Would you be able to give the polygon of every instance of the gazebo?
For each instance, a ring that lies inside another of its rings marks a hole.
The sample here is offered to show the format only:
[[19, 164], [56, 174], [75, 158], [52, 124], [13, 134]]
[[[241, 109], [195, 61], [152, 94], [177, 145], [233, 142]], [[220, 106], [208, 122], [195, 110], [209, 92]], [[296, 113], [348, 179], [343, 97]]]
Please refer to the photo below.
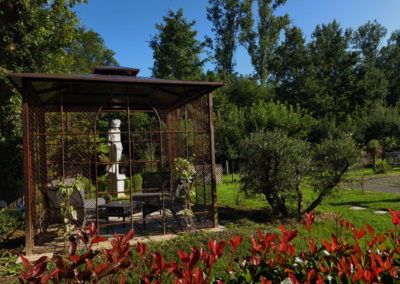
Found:
[[[175, 158], [190, 158], [197, 172], [193, 184], [193, 214], [205, 228], [217, 226], [215, 157], [212, 91], [224, 84], [220, 82], [200, 82], [137, 77], [138, 69], [96, 66], [94, 74], [54, 74], [10, 73], [6, 75], [22, 95], [23, 103], [24, 182], [26, 215], [26, 253], [31, 254], [35, 243], [42, 243], [42, 237], [55, 222], [50, 206], [55, 202], [46, 190], [56, 181], [79, 178], [82, 182], [81, 202], [86, 219], [95, 221], [100, 231], [117, 226], [131, 227], [155, 219], [162, 225], [164, 235], [175, 221], [166, 204], [172, 188], [177, 184], [170, 177]], [[151, 208], [157, 213], [146, 215]], [[103, 218], [104, 210], [107, 216]]]

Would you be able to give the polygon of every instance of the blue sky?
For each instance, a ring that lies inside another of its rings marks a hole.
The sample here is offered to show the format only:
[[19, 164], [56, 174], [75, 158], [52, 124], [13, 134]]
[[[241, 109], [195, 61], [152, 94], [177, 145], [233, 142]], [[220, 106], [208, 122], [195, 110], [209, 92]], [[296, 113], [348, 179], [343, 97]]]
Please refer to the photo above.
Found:
[[[211, 26], [206, 17], [207, 0], [147, 0], [143, 1], [135, 0], [89, 0], [89, 4], [81, 4], [75, 9], [83, 25], [96, 31], [103, 37], [108, 48], [116, 52], [116, 58], [121, 66], [133, 67], [141, 69], [139, 76], [151, 76], [150, 68], [153, 62], [152, 51], [148, 44], [151, 36], [156, 34], [155, 24], [162, 22], [162, 17], [166, 15], [169, 9], [174, 11], [183, 7], [185, 18], [197, 20], [195, 28], [198, 32], [198, 39], [203, 39], [206, 34], [212, 37]], [[280, 8], [278, 13], [288, 13], [295, 25], [301, 27], [308, 39], [317, 24], [329, 23], [334, 19], [341, 23], [342, 27], [350, 27], [354, 29], [370, 20], [376, 20], [388, 29], [389, 34], [393, 31], [400, 28], [400, 0], [288, 0], [286, 5]], [[253, 70], [248, 56], [244, 48], [239, 48], [235, 58], [237, 62], [236, 71], [241, 74], [251, 74]], [[207, 64], [206, 69], [213, 69], [213, 65]]]

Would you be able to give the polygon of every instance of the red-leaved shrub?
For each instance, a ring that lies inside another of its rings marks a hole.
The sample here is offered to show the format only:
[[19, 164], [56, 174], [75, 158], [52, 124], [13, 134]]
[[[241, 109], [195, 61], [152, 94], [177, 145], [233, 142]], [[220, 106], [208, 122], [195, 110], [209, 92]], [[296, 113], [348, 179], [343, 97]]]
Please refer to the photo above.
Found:
[[[315, 218], [315, 214], [307, 213], [302, 221], [309, 234], [305, 237], [307, 249], [297, 253], [293, 241], [298, 235], [298, 231], [285, 229], [284, 225], [280, 225], [281, 234], [264, 233], [258, 230], [255, 235], [250, 236], [249, 255], [242, 257], [236, 256], [237, 252], [243, 241], [243, 236], [235, 236], [226, 242], [210, 239], [207, 248], [192, 247], [191, 252], [177, 251], [180, 262], [168, 261], [158, 252], [149, 252], [146, 244], [138, 243], [134, 246], [138, 256], [133, 257], [130, 241], [134, 234], [133, 229], [123, 236], [116, 235], [111, 242], [112, 249], [93, 250], [93, 244], [105, 241], [103, 237], [97, 236], [97, 231], [91, 223], [88, 228], [88, 233], [82, 231], [75, 237], [70, 237], [67, 257], [55, 256], [50, 260], [55, 263], [55, 268], [49, 272], [46, 257], [42, 257], [31, 265], [23, 255], [20, 255], [26, 270], [21, 271], [20, 283], [46, 283], [51, 280], [55, 283], [96, 283], [101, 280], [108, 280], [108, 283], [124, 283], [130, 271], [139, 272], [141, 279], [130, 279], [135, 283], [161, 283], [168, 278], [178, 284], [223, 283], [279, 283], [285, 279], [294, 283], [392, 283], [399, 281], [400, 259], [400, 234], [398, 230], [400, 223], [400, 212], [390, 211], [395, 229], [385, 233], [376, 233], [370, 225], [366, 224], [364, 228], [357, 229], [354, 225], [344, 220], [336, 219], [341, 229], [328, 240], [317, 240], [312, 237], [312, 229]], [[226, 268], [227, 274], [220, 276], [212, 274], [214, 264], [223, 257], [226, 243], [228, 243], [231, 256]], [[78, 241], [83, 243], [84, 249], [77, 254]], [[342, 229], [349, 233], [342, 236]]]

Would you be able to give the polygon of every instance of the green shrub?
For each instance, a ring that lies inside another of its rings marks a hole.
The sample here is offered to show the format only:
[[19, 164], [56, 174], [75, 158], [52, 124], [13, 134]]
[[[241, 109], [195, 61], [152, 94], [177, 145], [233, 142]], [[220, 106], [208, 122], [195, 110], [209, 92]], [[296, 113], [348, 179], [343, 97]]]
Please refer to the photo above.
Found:
[[[141, 191], [142, 189], [142, 184], [143, 180], [141, 174], [135, 174], [132, 178], [132, 190], [135, 191]], [[126, 178], [128, 179], [125, 179], [125, 192], [129, 193], [130, 191], [130, 186], [131, 182], [130, 178]]]
[[141, 190], [142, 188], [143, 179], [141, 175], [142, 174], [135, 174], [133, 177], [133, 188], [136, 190]]
[[85, 195], [85, 198], [93, 198], [94, 195], [95, 197], [96, 190], [96, 186], [93, 184], [92, 183], [90, 179], [85, 177], [81, 177], [80, 180], [82, 184]]
[[[300, 187], [300, 182], [309, 169], [311, 160], [309, 156], [309, 145], [300, 139], [290, 137], [285, 133], [278, 131], [273, 132], [257, 133], [252, 133], [242, 144], [242, 149], [244, 158], [241, 171], [242, 190], [252, 193], [260, 193], [264, 194], [268, 202], [274, 210], [281, 213], [285, 216], [289, 216], [289, 210], [287, 201], [299, 201]], [[297, 211], [301, 211], [300, 207]]]
[[106, 178], [108, 178], [104, 175], [97, 177], [98, 182], [99, 192], [106, 192], [107, 187], [107, 183]]
[[388, 163], [386, 159], [381, 159], [377, 160], [374, 167], [373, 166], [373, 171], [378, 174], [381, 173], [386, 173], [392, 170], [392, 166]]
[[7, 240], [11, 237], [14, 232], [23, 227], [24, 222], [23, 217], [21, 213], [14, 209], [3, 208], [5, 209], [0, 209], [0, 242], [6, 241]]

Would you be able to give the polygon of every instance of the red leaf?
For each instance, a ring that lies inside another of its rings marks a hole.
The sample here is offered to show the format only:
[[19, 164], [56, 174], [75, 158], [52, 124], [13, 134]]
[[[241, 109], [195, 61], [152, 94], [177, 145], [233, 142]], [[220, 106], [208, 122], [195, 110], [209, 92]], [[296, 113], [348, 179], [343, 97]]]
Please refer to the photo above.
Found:
[[97, 236], [95, 237], [91, 240], [91, 244], [93, 244], [101, 242], [108, 240], [107, 239], [101, 236]]
[[365, 234], [365, 230], [363, 227], [358, 233], [357, 230], [354, 228], [352, 228], [352, 231], [355, 238], [357, 240], [361, 239]]
[[371, 237], [374, 238], [375, 237], [375, 233], [373, 229], [369, 224], [365, 224], [368, 231]]
[[104, 270], [108, 268], [108, 265], [103, 263], [103, 264], [98, 265], [95, 269], [96, 274], [97, 274]]
[[28, 259], [26, 258], [25, 257], [23, 254], [19, 253], [19, 257], [20, 257], [27, 271], [30, 267], [30, 265]]
[[60, 273], [60, 269], [59, 268], [55, 268], [57, 269], [53, 270], [53, 272], [44, 278], [42, 279], [41, 283], [46, 283], [59, 273]]
[[155, 272], [153, 273], [157, 274], [161, 274], [166, 268], [166, 267], [163, 256], [158, 252], [154, 252], [156, 253], [153, 253], [154, 264]]
[[282, 233], [284, 236], [286, 242], [290, 242], [292, 240], [297, 236], [298, 232], [295, 230], [286, 230], [284, 226], [281, 224], [280, 223], [280, 228], [282, 232]]
[[71, 255], [68, 257], [72, 262], [76, 263], [82, 258], [79, 256], [73, 255], [75, 256]]
[[192, 271], [194, 269], [200, 258], [200, 252], [198, 248], [196, 247], [192, 247], [192, 252], [189, 256], [189, 267], [188, 265], [189, 271]]
[[313, 224], [315, 219], [315, 215], [311, 212], [307, 213], [307, 212], [305, 213], [307, 222], [311, 225]]
[[74, 236], [70, 236], [69, 238], [68, 253], [70, 255], [75, 255], [77, 248], [77, 241], [75, 237]]
[[130, 240], [132, 239], [135, 233], [134, 229], [131, 229], [129, 232], [124, 235], [121, 241], [121, 244], [125, 244]]
[[139, 254], [142, 259], [143, 257], [146, 253], [147, 249], [147, 245], [143, 243], [139, 243], [139, 241], [136, 245], [136, 250]]
[[211, 239], [208, 245], [209, 250], [211, 255], [212, 255], [218, 258], [220, 256], [223, 254], [223, 249], [225, 245], [225, 242], [221, 241], [222, 242], [218, 242], [215, 240]]
[[233, 253], [235, 253], [235, 252], [241, 243], [243, 239], [242, 236], [233, 236], [235, 237], [231, 237], [233, 238], [229, 240], [229, 243], [231, 247]]
[[293, 273], [289, 273], [288, 275], [292, 283], [293, 284], [299, 284], [298, 280], [297, 279]]
[[[42, 258], [40, 258], [34, 266], [33, 266], [31, 275], [30, 276], [34, 278], [41, 276], [44, 271], [46, 270], [47, 264], [46, 262], [40, 261], [43, 257]], [[48, 257], [44, 257], [46, 259]]]
[[262, 276], [261, 279], [261, 284], [272, 284], [272, 281], [268, 281], [266, 277]]
[[124, 284], [126, 279], [126, 275], [122, 275], [120, 279], [120, 284]]
[[183, 263], [186, 263], [188, 260], [188, 254], [185, 253], [180, 250], [178, 250], [178, 252], [177, 252], [179, 257]]
[[97, 233], [97, 229], [94, 222], [92, 222], [88, 224], [88, 229], [90, 236], [91, 237], [92, 237]]
[[400, 227], [400, 211], [398, 211], [396, 212], [390, 209], [388, 209], [389, 211], [392, 215], [392, 223], [395, 225], [399, 225]]

